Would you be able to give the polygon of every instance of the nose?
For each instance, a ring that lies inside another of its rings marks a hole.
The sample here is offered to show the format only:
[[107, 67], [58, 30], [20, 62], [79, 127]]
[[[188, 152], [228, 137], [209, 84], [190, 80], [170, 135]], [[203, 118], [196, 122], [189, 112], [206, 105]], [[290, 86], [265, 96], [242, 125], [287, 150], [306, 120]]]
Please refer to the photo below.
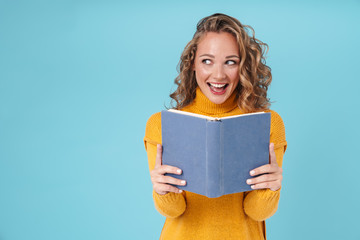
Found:
[[225, 78], [226, 76], [224, 68], [225, 67], [221, 64], [219, 64], [214, 67], [213, 77], [216, 79], [220, 80]]

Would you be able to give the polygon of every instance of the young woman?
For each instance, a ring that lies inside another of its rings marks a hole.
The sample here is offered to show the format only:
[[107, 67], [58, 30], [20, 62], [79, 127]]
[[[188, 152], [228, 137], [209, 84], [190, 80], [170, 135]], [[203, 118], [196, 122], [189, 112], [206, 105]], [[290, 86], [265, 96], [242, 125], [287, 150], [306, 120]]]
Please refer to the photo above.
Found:
[[[222, 14], [214, 14], [200, 20], [193, 38], [184, 49], [180, 61], [180, 73], [174, 82], [179, 86], [170, 96], [176, 103], [175, 108], [184, 111], [216, 117], [222, 117], [260, 111], [271, 112], [271, 122], [269, 154], [269, 164], [262, 166], [251, 171], [252, 178], [246, 181], [254, 191], [225, 195], [218, 198], [210, 198], [190, 192], [179, 190], [175, 185], [185, 185], [187, 182], [165, 175], [165, 173], [181, 174], [181, 170], [173, 166], [162, 165], [161, 113], [157, 113], [151, 116], [147, 123], [144, 141], [147, 152], [153, 189], [153, 197], [156, 208], [166, 219], [161, 235], [161, 239], [247, 239], [251, 240], [266, 239], [265, 230], [265, 220], [276, 212], [280, 195], [282, 176], [282, 164], [283, 156], [287, 146], [283, 121], [277, 113], [269, 109], [270, 104], [266, 93], [272, 79], [270, 68], [265, 65], [264, 55], [267, 45], [256, 39], [252, 28], [242, 24], [235, 18]], [[247, 32], [251, 29], [252, 35]]]

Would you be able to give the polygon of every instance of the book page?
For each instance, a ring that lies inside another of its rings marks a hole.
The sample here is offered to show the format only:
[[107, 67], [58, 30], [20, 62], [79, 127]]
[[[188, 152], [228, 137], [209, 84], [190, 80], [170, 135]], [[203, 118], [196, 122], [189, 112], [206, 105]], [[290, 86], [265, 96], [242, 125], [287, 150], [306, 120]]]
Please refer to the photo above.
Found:
[[215, 118], [199, 114], [187, 112], [173, 109], [171, 109], [167, 110], [172, 112], [181, 114], [190, 116], [202, 118], [210, 120], [215, 121], [218, 119], [216, 118]]
[[207, 119], [211, 121], [221, 121], [223, 119], [227, 119], [239, 117], [244, 117], [250, 115], [261, 114], [266, 112], [262, 112], [250, 113], [244, 114], [231, 116], [219, 118], [211, 117], [199, 114], [187, 112], [179, 110], [173, 109], [169, 109], [168, 111], [185, 115], [196, 117]]
[[219, 118], [216, 118], [220, 120], [223, 119], [227, 119], [239, 117], [243, 117], [251, 115], [262, 114], [266, 112], [256, 112], [254, 113], [250, 113], [238, 115], [231, 116]]

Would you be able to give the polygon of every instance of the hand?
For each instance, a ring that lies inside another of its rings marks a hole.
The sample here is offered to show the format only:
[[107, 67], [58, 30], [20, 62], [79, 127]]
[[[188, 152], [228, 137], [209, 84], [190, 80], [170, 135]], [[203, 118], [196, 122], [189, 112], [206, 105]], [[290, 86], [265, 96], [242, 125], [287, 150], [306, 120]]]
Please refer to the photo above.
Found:
[[186, 184], [186, 181], [177, 179], [169, 176], [165, 176], [165, 173], [170, 173], [180, 175], [182, 172], [182, 170], [178, 168], [172, 166], [166, 165], [162, 165], [162, 145], [158, 143], [157, 148], [157, 152], [155, 165], [154, 169], [150, 172], [152, 184], [153, 184], [153, 188], [158, 194], [163, 195], [169, 192], [180, 193], [183, 191], [173, 186], [169, 184], [179, 185], [183, 185], [182, 186]]
[[253, 189], [265, 189], [267, 188], [273, 191], [279, 190], [281, 186], [281, 182], [283, 178], [282, 173], [283, 171], [281, 167], [280, 168], [277, 162], [274, 150], [274, 144], [270, 143], [269, 147], [270, 163], [259, 167], [250, 171], [250, 175], [252, 176], [256, 176], [261, 174], [265, 174], [260, 176], [253, 178], [247, 180], [247, 184], [251, 185], [252, 190]]

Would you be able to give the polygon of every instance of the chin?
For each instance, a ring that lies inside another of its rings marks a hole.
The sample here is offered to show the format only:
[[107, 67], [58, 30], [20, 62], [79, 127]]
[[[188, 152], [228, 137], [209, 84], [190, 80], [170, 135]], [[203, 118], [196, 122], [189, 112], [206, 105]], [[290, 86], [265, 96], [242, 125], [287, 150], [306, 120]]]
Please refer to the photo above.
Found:
[[223, 96], [219, 97], [215, 96], [211, 96], [207, 98], [213, 103], [216, 104], [221, 104], [225, 102], [228, 98], [230, 96]]

